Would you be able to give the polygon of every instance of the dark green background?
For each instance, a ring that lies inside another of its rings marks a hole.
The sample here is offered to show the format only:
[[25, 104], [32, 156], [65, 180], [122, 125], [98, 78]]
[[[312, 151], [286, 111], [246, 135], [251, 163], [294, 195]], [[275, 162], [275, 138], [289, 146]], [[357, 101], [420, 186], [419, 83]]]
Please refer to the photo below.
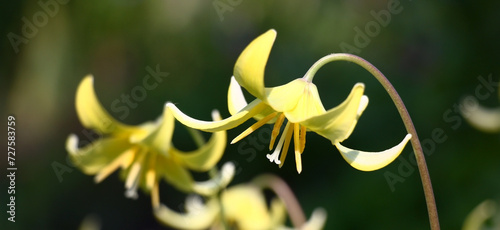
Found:
[[[25, 44], [19, 44], [17, 54], [8, 37], [11, 32], [22, 37], [24, 18], [33, 23], [33, 16], [45, 11], [39, 4], [49, 1], [4, 1], [0, 10], [0, 86], [2, 127], [6, 130], [7, 115], [15, 115], [17, 132], [16, 224], [6, 221], [7, 181], [3, 175], [0, 186], [2, 229], [76, 229], [87, 214], [94, 214], [100, 219], [103, 229], [161, 229], [152, 216], [148, 197], [143, 194], [135, 201], [124, 198], [123, 184], [115, 173], [99, 185], [66, 162], [65, 140], [71, 132], [84, 138], [74, 107], [74, 95], [78, 83], [88, 73], [94, 74], [96, 91], [104, 106], [111, 112], [111, 103], [142, 83], [148, 66], [154, 68], [158, 66], [170, 75], [146, 96], [123, 121], [134, 125], [160, 116], [165, 102], [172, 101], [187, 114], [200, 119], [210, 119], [210, 110], [218, 109], [227, 117], [226, 94], [234, 64], [239, 54], [251, 40], [271, 28], [277, 29], [278, 35], [266, 69], [266, 86], [276, 86], [301, 77], [315, 61], [327, 54], [342, 51], [340, 44], [355, 45], [356, 27], [365, 32], [365, 26], [378, 24], [381, 28], [357, 54], [375, 65], [391, 80], [407, 106], [422, 141], [433, 137], [431, 132], [442, 132], [446, 137], [426, 153], [443, 229], [459, 229], [468, 213], [483, 200], [490, 198], [498, 199], [500, 192], [500, 134], [486, 134], [471, 128], [454, 109], [465, 95], [474, 95], [480, 76], [499, 81], [500, 21], [498, 1], [420, 1], [402, 0], [386, 26], [381, 26], [370, 12], [378, 13], [389, 8], [387, 1], [232, 1], [233, 6], [224, 0], [210, 1], [73, 0], [57, 9]], [[355, 170], [344, 161], [333, 145], [318, 135], [310, 132], [303, 157], [303, 173], [297, 176], [293, 157], [289, 156], [282, 170], [267, 160], [265, 151], [257, 151], [242, 142], [228, 147], [222, 161], [237, 161], [239, 172], [232, 184], [245, 182], [262, 173], [274, 173], [284, 178], [294, 190], [308, 217], [315, 207], [324, 207], [328, 213], [326, 229], [428, 229], [429, 223], [420, 178], [414, 166], [403, 168], [404, 182], [395, 184], [392, 192], [383, 173], [391, 172], [397, 175], [411, 155], [411, 148], [407, 147], [400, 157], [386, 168], [368, 173]], [[326, 108], [332, 108], [344, 99], [356, 82], [364, 82], [370, 103], [352, 135], [344, 144], [353, 148], [374, 151], [386, 149], [398, 143], [406, 133], [394, 106], [384, 90], [366, 71], [352, 64], [341, 62], [327, 65], [320, 70], [314, 79]], [[162, 202], [174, 208], [182, 204], [185, 196], [164, 183], [161, 189]], [[178, 125], [173, 144], [186, 150], [194, 148], [185, 130]], [[488, 106], [499, 106], [497, 88], [480, 104]], [[61, 163], [73, 171], [63, 173], [60, 182], [53, 167]], [[250, 122], [227, 133], [231, 139], [248, 126]], [[227, 5], [229, 10], [218, 14], [213, 2]], [[6, 149], [6, 131], [0, 133], [2, 149]], [[6, 152], [2, 150], [1, 168], [6, 168]], [[117, 118], [121, 113], [111, 113]]]

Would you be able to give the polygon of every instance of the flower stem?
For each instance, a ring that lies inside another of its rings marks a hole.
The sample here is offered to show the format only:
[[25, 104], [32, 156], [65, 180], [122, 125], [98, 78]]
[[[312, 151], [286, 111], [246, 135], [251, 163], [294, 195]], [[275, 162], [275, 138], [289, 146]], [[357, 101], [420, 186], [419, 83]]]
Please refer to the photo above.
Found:
[[407, 130], [412, 136], [411, 141], [414, 152], [419, 170], [425, 196], [431, 228], [433, 230], [439, 230], [440, 228], [439, 220], [433, 191], [430, 177], [422, 148], [416, 130], [409, 114], [400, 96], [390, 82], [377, 68], [367, 61], [362, 58], [355, 55], [343, 53], [337, 53], [328, 55], [322, 58], [315, 63], [313, 65], [305, 75], [304, 79], [311, 82], [318, 69], [329, 62], [338, 61], [348, 61], [359, 65], [365, 69], [377, 79], [388, 93], [396, 106]]
[[253, 183], [260, 187], [264, 188], [268, 188], [272, 190], [284, 203], [288, 212], [291, 221], [294, 227], [298, 229], [306, 223], [306, 218], [304, 213], [298, 201], [289, 186], [280, 178], [276, 176], [270, 174], [266, 174], [260, 176], [253, 180]]

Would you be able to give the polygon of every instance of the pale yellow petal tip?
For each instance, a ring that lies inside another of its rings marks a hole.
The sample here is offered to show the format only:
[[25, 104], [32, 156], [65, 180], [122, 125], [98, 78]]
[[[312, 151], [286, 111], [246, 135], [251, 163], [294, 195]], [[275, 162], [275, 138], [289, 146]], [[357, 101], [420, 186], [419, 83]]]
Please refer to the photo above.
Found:
[[300, 173], [301, 175], [302, 169], [301, 153], [297, 151], [295, 152], [296, 168], [296, 169], [299, 175]]
[[391, 148], [384, 151], [376, 152], [368, 152], [357, 150], [351, 149], [344, 146], [337, 142], [335, 145], [345, 160], [353, 167], [359, 170], [364, 171], [372, 171], [377, 170], [386, 166], [396, 159], [400, 154], [405, 147], [407, 142], [411, 139], [412, 135], [408, 133], [403, 140], [397, 145]]
[[494, 133], [500, 132], [500, 108], [488, 108], [481, 106], [475, 97], [469, 96], [464, 98], [459, 107], [461, 114], [470, 125], [477, 129], [485, 132]]
[[357, 113], [358, 116], [360, 116], [364, 111], [368, 105], [369, 101], [369, 98], [365, 95], [364, 94], [361, 98]]
[[77, 154], [78, 150], [78, 143], [79, 139], [77, 135], [73, 134], [70, 134], [67, 139], [66, 144], [66, 149], [71, 155]]
[[327, 217], [327, 213], [325, 209], [321, 208], [316, 208], [313, 212], [310, 218], [304, 225], [300, 227], [300, 230], [318, 230], [323, 229], [326, 222]]
[[265, 33], [267, 37], [268, 36], [271, 36], [275, 38], [277, 35], [277, 31], [275, 29], [271, 29], [269, 30]]
[[353, 90], [357, 88], [359, 88], [363, 89], [363, 91], [364, 93], [365, 85], [366, 84], [360, 82], [356, 83], [353, 87]]
[[206, 181], [200, 182], [195, 182], [192, 186], [192, 190], [197, 193], [204, 196], [211, 196], [227, 186], [231, 182], [234, 177], [235, 171], [235, 167], [234, 163], [230, 162], [226, 162], [222, 167], [221, 171], [216, 175], [212, 178]]

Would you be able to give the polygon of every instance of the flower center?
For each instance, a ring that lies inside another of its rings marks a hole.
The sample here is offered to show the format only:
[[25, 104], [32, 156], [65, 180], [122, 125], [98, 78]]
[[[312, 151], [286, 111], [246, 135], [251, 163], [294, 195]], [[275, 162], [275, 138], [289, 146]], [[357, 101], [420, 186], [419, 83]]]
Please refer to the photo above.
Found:
[[[287, 121], [285, 127], [281, 136], [277, 144], [272, 153], [266, 155], [268, 159], [272, 162], [274, 161], [281, 168], [284, 163], [289, 147], [293, 135], [295, 151], [296, 168], [299, 173], [302, 171], [301, 155], [305, 147], [306, 127], [298, 123], [294, 123]], [[269, 150], [272, 150], [275, 142], [280, 133], [281, 129], [286, 117], [283, 113], [275, 112], [271, 114], [258, 121], [232, 140], [231, 145], [239, 141], [253, 132], [274, 118], [277, 117], [272, 133], [269, 148]]]

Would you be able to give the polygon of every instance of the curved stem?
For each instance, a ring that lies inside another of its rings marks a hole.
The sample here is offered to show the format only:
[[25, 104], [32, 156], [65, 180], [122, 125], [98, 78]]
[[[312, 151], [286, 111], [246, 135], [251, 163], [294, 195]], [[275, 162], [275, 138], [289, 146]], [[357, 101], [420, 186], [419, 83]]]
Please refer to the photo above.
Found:
[[417, 133], [410, 116], [400, 96], [390, 82], [377, 68], [367, 61], [362, 58], [355, 55], [342, 53], [338, 53], [336, 54], [331, 54], [324, 57], [317, 61], [309, 70], [303, 78], [308, 81], [312, 81], [315, 74], [320, 67], [332, 61], [348, 61], [359, 65], [369, 72], [379, 81], [390, 96], [396, 106], [408, 133], [412, 135], [411, 141], [414, 152], [419, 170], [425, 196], [427, 206], [431, 229], [436, 230], [440, 229], [438, 214], [430, 177], [422, 148]]
[[298, 229], [306, 223], [306, 218], [304, 213], [298, 201], [289, 186], [280, 178], [276, 176], [270, 174], [266, 174], [260, 176], [253, 180], [253, 183], [260, 187], [264, 188], [268, 188], [274, 191], [274, 192], [284, 203], [288, 212], [291, 221], [294, 227]]

